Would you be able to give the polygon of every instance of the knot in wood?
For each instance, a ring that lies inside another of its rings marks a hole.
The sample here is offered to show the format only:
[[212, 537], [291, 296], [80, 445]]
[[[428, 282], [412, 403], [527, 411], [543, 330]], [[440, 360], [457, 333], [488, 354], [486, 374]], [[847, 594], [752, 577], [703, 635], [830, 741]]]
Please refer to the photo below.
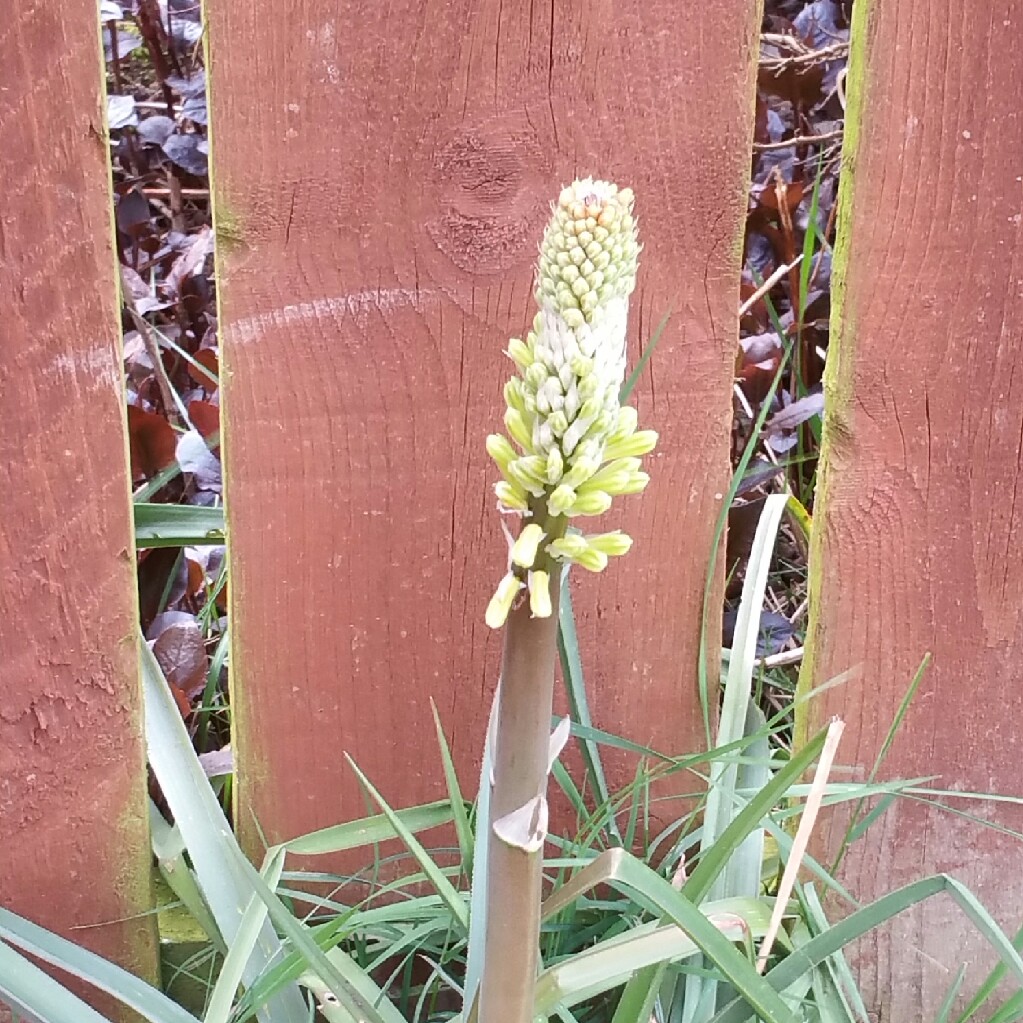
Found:
[[542, 198], [549, 173], [548, 162], [530, 125], [516, 116], [460, 125], [436, 136], [426, 146], [424, 175], [433, 185], [424, 222], [432, 241], [463, 273], [494, 274], [508, 269], [524, 259], [533, 261], [536, 242], [548, 213]]

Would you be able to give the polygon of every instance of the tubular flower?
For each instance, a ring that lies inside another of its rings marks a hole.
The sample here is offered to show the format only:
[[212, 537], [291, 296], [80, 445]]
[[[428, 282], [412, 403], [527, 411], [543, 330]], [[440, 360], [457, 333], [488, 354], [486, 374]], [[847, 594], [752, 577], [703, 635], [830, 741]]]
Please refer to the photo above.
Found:
[[487, 624], [494, 628], [502, 626], [518, 594], [509, 575], [528, 589], [532, 615], [545, 618], [552, 613], [548, 590], [550, 574], [558, 563], [577, 563], [593, 572], [603, 570], [609, 557], [626, 553], [632, 540], [619, 532], [588, 536], [566, 533], [570, 519], [604, 514], [615, 496], [641, 492], [650, 478], [640, 470], [640, 457], [652, 451], [658, 437], [654, 431], [639, 431], [636, 410], [620, 405], [619, 394], [625, 377], [628, 300], [635, 286], [639, 251], [631, 190], [587, 178], [562, 190], [541, 243], [534, 294], [539, 310], [525, 339], [511, 339], [506, 352], [518, 372], [505, 384], [505, 435], [490, 435], [486, 446], [503, 478], [495, 487], [500, 511], [529, 518], [512, 548], [508, 571], [488, 609]]

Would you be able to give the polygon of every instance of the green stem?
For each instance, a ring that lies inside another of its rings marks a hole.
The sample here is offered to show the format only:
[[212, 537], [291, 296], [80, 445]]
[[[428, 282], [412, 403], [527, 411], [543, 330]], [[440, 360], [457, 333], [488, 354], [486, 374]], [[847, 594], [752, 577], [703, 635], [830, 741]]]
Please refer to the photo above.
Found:
[[[506, 624], [495, 742], [491, 822], [524, 806], [539, 794], [546, 794], [558, 623], [557, 613], [548, 618], [532, 618], [527, 601], [523, 599], [510, 613]], [[489, 841], [485, 951], [481, 985], [479, 1023], [531, 1023], [538, 962], [543, 851], [530, 852], [501, 840], [490, 830]], [[560, 573], [554, 572], [550, 578], [551, 604], [557, 609], [560, 590]]]

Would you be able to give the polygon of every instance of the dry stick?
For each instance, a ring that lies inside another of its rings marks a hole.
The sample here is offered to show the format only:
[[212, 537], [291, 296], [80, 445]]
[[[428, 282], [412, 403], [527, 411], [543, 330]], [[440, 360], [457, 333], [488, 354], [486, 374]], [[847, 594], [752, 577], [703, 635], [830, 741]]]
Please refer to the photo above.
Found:
[[120, 273], [121, 281], [122, 301], [142, 339], [144, 347], [152, 363], [166, 414], [172, 422], [176, 422], [180, 416], [173, 389], [163, 363], [158, 343], [153, 335], [149, 325], [138, 311], [122, 269]]
[[753, 662], [755, 667], [762, 667], [766, 669], [793, 665], [801, 662], [804, 655], [804, 647], [800, 646], [792, 649], [779, 652], [762, 658], [758, 658]]
[[[558, 617], [532, 618], [528, 600], [523, 597], [509, 615], [506, 624], [495, 739], [491, 820], [498, 821], [546, 792], [557, 641]], [[530, 853], [497, 837], [492, 826], [488, 838], [488, 905], [478, 1023], [531, 1023], [538, 961], [538, 941], [542, 887], [543, 847]], [[560, 591], [560, 572], [550, 573], [550, 604], [557, 609]]]
[[804, 258], [801, 252], [791, 263], [782, 265], [776, 269], [764, 283], [740, 306], [738, 314], [740, 318], [761, 298], [774, 287], [782, 277], [795, 267]]
[[845, 724], [837, 717], [832, 719], [800, 822], [775, 900], [775, 906], [761, 946], [756, 965], [757, 972], [762, 974], [767, 964], [774, 941], [777, 935], [804, 856], [820, 809], [828, 778]]
[[845, 129], [837, 129], [832, 131], [816, 135], [796, 136], [792, 138], [780, 140], [775, 142], [753, 143], [753, 149], [758, 152], [783, 149], [796, 146], [815, 145], [824, 142], [840, 140], [843, 136]]

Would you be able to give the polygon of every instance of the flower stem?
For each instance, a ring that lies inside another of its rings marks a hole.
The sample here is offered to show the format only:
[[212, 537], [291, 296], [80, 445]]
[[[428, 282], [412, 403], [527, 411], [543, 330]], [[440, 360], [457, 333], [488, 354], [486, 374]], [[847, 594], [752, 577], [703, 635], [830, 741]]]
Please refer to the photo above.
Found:
[[[491, 821], [496, 821], [546, 794], [558, 623], [557, 614], [544, 618], [532, 618], [528, 602], [522, 600], [509, 614], [506, 626], [495, 740]], [[479, 1023], [532, 1023], [533, 1001], [538, 959], [543, 850], [528, 851], [497, 836], [490, 827], [487, 881], [487, 919], [480, 1001]], [[554, 572], [550, 580], [551, 603], [557, 609], [560, 589], [560, 572]]]

